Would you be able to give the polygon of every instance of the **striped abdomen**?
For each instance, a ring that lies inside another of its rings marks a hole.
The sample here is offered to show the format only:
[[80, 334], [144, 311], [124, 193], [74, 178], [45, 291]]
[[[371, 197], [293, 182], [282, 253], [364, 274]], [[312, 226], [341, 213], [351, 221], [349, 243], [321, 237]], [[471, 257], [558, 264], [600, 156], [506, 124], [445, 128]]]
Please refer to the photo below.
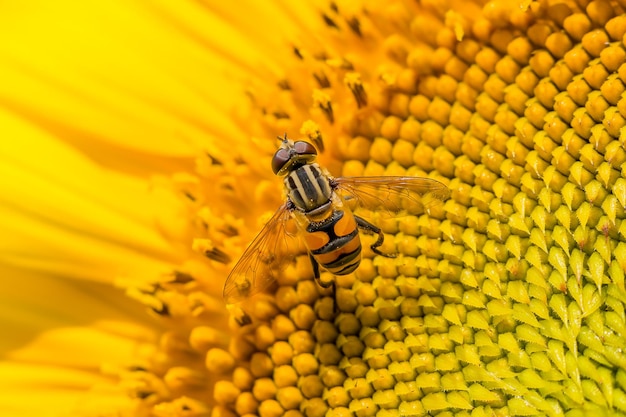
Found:
[[343, 210], [333, 210], [332, 214], [324, 221], [320, 223], [311, 223], [306, 227], [305, 240], [308, 248], [311, 254], [320, 265], [329, 272], [336, 275], [344, 275], [353, 272], [359, 265], [361, 257], [361, 244], [355, 219], [352, 213], [348, 210]]

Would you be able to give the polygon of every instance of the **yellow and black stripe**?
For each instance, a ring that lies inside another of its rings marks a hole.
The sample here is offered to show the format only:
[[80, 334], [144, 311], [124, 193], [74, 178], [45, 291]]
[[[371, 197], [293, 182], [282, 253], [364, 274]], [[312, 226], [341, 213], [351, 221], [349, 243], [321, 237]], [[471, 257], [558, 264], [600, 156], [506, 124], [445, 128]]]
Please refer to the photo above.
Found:
[[318, 164], [313, 163], [303, 165], [288, 173], [284, 180], [286, 188], [288, 192], [287, 196], [294, 206], [306, 213], [313, 211], [329, 203], [332, 193], [328, 177], [322, 171]]
[[288, 173], [284, 180], [288, 198], [295, 210], [302, 212], [307, 223], [304, 232], [304, 238], [311, 255], [316, 277], [319, 278], [318, 264], [334, 275], [343, 275], [353, 272], [359, 265], [361, 257], [361, 244], [358, 231], [358, 222], [350, 210], [344, 210], [340, 202], [332, 201], [333, 191], [328, 175], [315, 163], [308, 163], [296, 167]]
[[361, 245], [356, 220], [350, 211], [338, 210], [333, 210], [331, 215], [324, 222], [318, 223], [312, 223], [307, 227], [305, 238], [307, 245], [314, 260], [331, 273], [337, 275], [344, 275], [353, 272], [359, 265], [361, 257]]

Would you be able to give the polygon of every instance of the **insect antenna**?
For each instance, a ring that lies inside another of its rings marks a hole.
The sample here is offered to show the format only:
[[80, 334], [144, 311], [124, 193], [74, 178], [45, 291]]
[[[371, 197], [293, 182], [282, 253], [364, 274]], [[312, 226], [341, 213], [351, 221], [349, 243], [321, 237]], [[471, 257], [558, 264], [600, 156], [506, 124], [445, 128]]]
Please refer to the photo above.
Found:
[[284, 134], [284, 137], [277, 136], [278, 139], [284, 143], [288, 142], [288, 139], [286, 131]]

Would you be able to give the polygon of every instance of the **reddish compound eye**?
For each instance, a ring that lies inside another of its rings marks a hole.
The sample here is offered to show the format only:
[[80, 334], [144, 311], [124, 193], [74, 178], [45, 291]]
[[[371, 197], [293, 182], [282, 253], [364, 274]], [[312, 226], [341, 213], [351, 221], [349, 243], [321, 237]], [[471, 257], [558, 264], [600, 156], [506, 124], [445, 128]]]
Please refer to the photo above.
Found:
[[274, 174], [278, 174], [279, 171], [289, 162], [291, 158], [288, 150], [284, 148], [280, 148], [275, 154], [272, 160], [272, 169]]
[[317, 151], [316, 150], [310, 143], [303, 141], [298, 141], [294, 143], [294, 149], [297, 154], [302, 155], [317, 155]]
[[272, 162], [272, 168], [274, 173], [281, 176], [294, 169], [306, 164], [311, 163], [315, 160], [317, 153], [316, 149], [310, 143], [303, 141], [294, 142], [284, 142], [282, 147], [275, 153]]

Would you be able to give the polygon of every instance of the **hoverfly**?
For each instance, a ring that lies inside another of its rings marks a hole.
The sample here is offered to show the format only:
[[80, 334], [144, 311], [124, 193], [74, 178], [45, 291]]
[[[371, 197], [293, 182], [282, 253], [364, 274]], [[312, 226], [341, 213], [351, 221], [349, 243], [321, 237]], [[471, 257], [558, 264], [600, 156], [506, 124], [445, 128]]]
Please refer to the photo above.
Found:
[[[383, 243], [384, 235], [380, 228], [353, 213], [351, 206], [374, 210], [381, 209], [395, 214], [413, 205], [427, 205], [419, 200], [428, 196], [432, 201], [445, 200], [449, 195], [449, 190], [445, 185], [433, 179], [405, 176], [349, 177], [333, 177], [315, 162], [317, 153], [313, 145], [305, 141], [291, 141], [285, 134], [280, 147], [274, 155], [272, 161], [273, 172], [284, 180], [286, 200], [248, 247], [226, 280], [223, 296], [227, 304], [236, 304], [267, 288], [275, 281], [278, 274], [295, 256], [293, 252], [302, 240], [307, 248], [316, 281], [323, 288], [334, 287], [334, 281], [322, 282], [320, 278], [320, 266], [334, 275], [346, 275], [356, 270], [361, 260], [361, 244], [358, 229], [379, 236], [370, 247], [374, 253], [389, 257], [378, 249]], [[288, 233], [287, 224], [291, 219], [295, 220], [297, 233]]]

